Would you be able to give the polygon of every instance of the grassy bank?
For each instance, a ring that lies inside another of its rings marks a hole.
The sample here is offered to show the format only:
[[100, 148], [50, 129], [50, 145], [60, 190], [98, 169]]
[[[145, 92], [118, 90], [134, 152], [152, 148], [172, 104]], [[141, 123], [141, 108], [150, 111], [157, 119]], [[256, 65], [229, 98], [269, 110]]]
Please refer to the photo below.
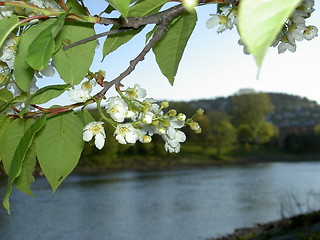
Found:
[[248, 240], [252, 239], [257, 240], [320, 240], [320, 211], [316, 211], [311, 213], [303, 214], [280, 220], [258, 225], [252, 228], [246, 228], [238, 229], [232, 234], [223, 237], [210, 239], [213, 240]]
[[184, 144], [179, 154], [170, 154], [161, 149], [157, 151], [142, 151], [138, 149], [120, 149], [118, 154], [111, 155], [107, 152], [96, 151], [90, 152], [82, 157], [76, 170], [78, 172], [89, 172], [115, 170], [126, 170], [130, 169], [135, 170], [148, 170], [168, 168], [204, 166], [215, 165], [238, 164], [272, 161], [303, 161], [320, 160], [320, 154], [291, 154], [276, 146], [250, 146], [250, 148], [227, 148], [222, 150], [220, 155], [217, 155], [217, 152], [215, 148], [211, 147], [204, 148], [198, 145], [192, 144]]

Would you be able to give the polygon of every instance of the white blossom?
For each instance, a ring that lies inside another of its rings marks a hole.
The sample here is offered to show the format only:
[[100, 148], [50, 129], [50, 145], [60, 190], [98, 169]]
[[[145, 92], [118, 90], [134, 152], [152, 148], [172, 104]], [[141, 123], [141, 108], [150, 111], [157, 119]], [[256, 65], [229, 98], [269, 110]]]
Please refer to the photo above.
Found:
[[117, 125], [114, 135], [116, 136], [116, 140], [121, 144], [126, 144], [128, 143], [133, 144], [138, 140], [139, 136], [136, 129], [129, 123], [125, 123], [127, 124], [121, 124]]
[[302, 0], [296, 9], [288, 19], [285, 24], [283, 28], [272, 45], [274, 47], [278, 47], [278, 53], [283, 53], [288, 50], [292, 52], [296, 52], [296, 41], [301, 41], [305, 39], [310, 40], [317, 36], [318, 31], [316, 27], [312, 26], [306, 26], [306, 19], [310, 17], [311, 14], [314, 10], [314, 0]]
[[311, 25], [309, 26], [305, 29], [303, 33], [304, 37], [306, 40], [310, 40], [317, 36], [318, 36], [318, 30], [315, 26], [311, 26]]
[[0, 61], [1, 61], [7, 64], [7, 66], [11, 69], [13, 69], [14, 63], [15, 54], [14, 56], [15, 48], [15, 43], [14, 36], [12, 33], [6, 40], [3, 44], [0, 54]]
[[117, 122], [123, 122], [127, 115], [128, 107], [127, 103], [121, 98], [119, 97], [110, 97], [107, 102], [106, 109], [107, 113], [109, 113], [112, 118]]
[[70, 89], [68, 93], [68, 94], [72, 101], [80, 103], [80, 102], [84, 102], [91, 98], [90, 94], [88, 93], [90, 92], [81, 88], [79, 89]]
[[236, 26], [237, 20], [237, 19], [234, 13], [235, 12], [236, 12], [232, 7], [228, 6], [220, 7], [221, 13], [217, 14], [213, 14], [210, 16], [212, 17], [207, 20], [206, 25], [208, 29], [214, 28], [219, 25], [220, 25], [218, 29], [217, 30], [218, 33], [220, 33], [228, 29], [232, 29], [235, 24]]
[[45, 8], [60, 9], [60, 6], [53, 0], [30, 0], [30, 3], [32, 3], [37, 6], [41, 8]]
[[91, 79], [91, 80], [84, 82], [81, 87], [82, 89], [89, 92], [89, 93], [91, 92], [93, 87], [95, 87], [97, 83], [96, 83], [95, 79]]
[[182, 131], [178, 130], [171, 126], [170, 125], [167, 129], [165, 134], [163, 135], [162, 136], [165, 142], [165, 150], [171, 153], [178, 153], [180, 150], [180, 143], [185, 141], [186, 140], [186, 136], [185, 135]]
[[295, 52], [296, 50], [296, 44], [292, 44], [288, 42], [281, 42], [278, 46], [278, 51], [279, 55], [280, 53], [284, 53], [287, 49], [288, 50], [291, 52]]
[[3, 19], [5, 17], [10, 17], [13, 13], [13, 8], [9, 6], [0, 6], [0, 19]]
[[134, 98], [145, 98], [146, 96], [146, 90], [142, 88], [137, 84], [135, 84], [133, 88], [127, 88], [126, 92], [126, 96], [129, 98], [133, 99]]
[[88, 142], [89, 141], [94, 137], [95, 137], [95, 145], [98, 149], [102, 149], [105, 143], [105, 140], [106, 136], [105, 131], [103, 127], [103, 122], [91, 122], [85, 126], [83, 130], [84, 130], [83, 135], [83, 140]]
[[148, 112], [144, 114], [142, 118], [142, 122], [146, 124], [151, 124], [153, 119], [154, 113], [150, 112]]

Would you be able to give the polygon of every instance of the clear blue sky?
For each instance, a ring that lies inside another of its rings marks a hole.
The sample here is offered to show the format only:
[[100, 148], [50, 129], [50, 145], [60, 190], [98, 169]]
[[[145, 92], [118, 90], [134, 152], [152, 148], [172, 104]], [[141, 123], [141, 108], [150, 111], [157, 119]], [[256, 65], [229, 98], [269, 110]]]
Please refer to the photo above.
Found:
[[[219, 34], [216, 33], [216, 29], [207, 29], [205, 23], [211, 13], [215, 13], [215, 5], [198, 7], [198, 23], [184, 53], [173, 88], [159, 70], [152, 52], [148, 54], [145, 60], [141, 62], [133, 73], [122, 82], [127, 86], [133, 86], [136, 82], [146, 89], [149, 96], [157, 99], [184, 100], [208, 98], [213, 98], [221, 96], [230, 96], [242, 88], [252, 88], [257, 91], [270, 92], [279, 92], [298, 95], [320, 102], [320, 88], [319, 65], [320, 41], [319, 37], [309, 41], [297, 42], [297, 49], [296, 53], [287, 52], [279, 55], [274, 47], [269, 50], [262, 66], [259, 79], [256, 79], [258, 69], [252, 57], [244, 54], [237, 42], [239, 38], [236, 29]], [[104, 62], [100, 63], [101, 57], [99, 52], [91, 70], [104, 69], [107, 73], [107, 79], [111, 80], [127, 68], [129, 61], [135, 57], [144, 46], [146, 30], [117, 51], [107, 56]], [[105, 1], [93, 1], [85, 0], [86, 4], [95, 11], [104, 6]], [[320, 27], [320, 17], [315, 15], [319, 13], [317, 9], [313, 16], [307, 20], [307, 24], [311, 24]], [[105, 26], [97, 28], [98, 32], [106, 31]], [[316, 0], [316, 9], [320, 7], [320, 4]], [[103, 44], [103, 39], [99, 42]]]

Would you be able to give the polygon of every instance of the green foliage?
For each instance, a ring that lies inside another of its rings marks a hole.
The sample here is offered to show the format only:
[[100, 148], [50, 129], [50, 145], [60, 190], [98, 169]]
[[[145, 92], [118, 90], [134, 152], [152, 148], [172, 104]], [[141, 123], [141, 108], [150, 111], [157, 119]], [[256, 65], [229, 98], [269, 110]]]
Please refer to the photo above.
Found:
[[47, 102], [50, 100], [55, 98], [59, 96], [66, 90], [70, 87], [70, 84], [66, 84], [62, 85], [50, 85], [42, 88], [29, 97], [30, 101], [30, 104], [42, 104]]
[[14, 63], [15, 75], [15, 81], [19, 88], [25, 91], [29, 91], [30, 84], [34, 76], [34, 74], [35, 70], [29, 65], [26, 59], [28, 55], [29, 48], [30, 46], [41, 32], [48, 28], [55, 20], [51, 19], [35, 26], [29, 28], [21, 37], [19, 47], [17, 52], [16, 55]]
[[33, 69], [38, 70], [42, 70], [46, 68], [51, 57], [55, 50], [55, 43], [54, 39], [60, 31], [63, 26], [65, 20], [66, 14], [62, 14], [39, 33], [39, 35], [32, 42], [28, 49], [28, 54], [26, 58], [28, 63]]
[[129, 9], [130, 0], [106, 0], [113, 8], [117, 10], [125, 17], [127, 16]]
[[156, 56], [156, 60], [159, 66], [161, 71], [167, 78], [173, 86], [175, 76], [177, 72], [179, 64], [183, 54], [184, 50], [196, 24], [197, 20], [197, 16], [195, 12], [193, 13], [186, 12], [181, 15], [178, 20], [177, 20], [170, 26], [169, 30], [161, 40], [153, 47], [153, 51]]
[[285, 150], [291, 153], [319, 153], [320, 151], [320, 136], [319, 134], [311, 133], [303, 133], [297, 134], [299, 133], [292, 133], [294, 134], [290, 134], [285, 138], [284, 142], [284, 146]]
[[217, 155], [218, 157], [221, 153], [221, 148], [231, 146], [236, 143], [236, 140], [237, 136], [236, 131], [229, 118], [230, 117], [225, 114], [220, 112], [212, 112], [209, 116], [210, 119], [212, 124], [211, 130], [212, 138], [212, 142], [213, 146], [215, 146], [217, 150]]
[[2, 46], [4, 42], [12, 31], [19, 25], [19, 20], [18, 16], [14, 15], [8, 18], [4, 18], [0, 20], [0, 46]]
[[267, 94], [263, 93], [252, 93], [248, 94], [242, 94], [234, 95], [232, 98], [233, 107], [231, 111], [232, 115], [232, 120], [235, 126], [239, 127], [239, 136], [242, 141], [248, 142], [257, 142], [259, 137], [259, 132], [262, 127], [266, 125], [266, 115], [273, 111], [274, 107], [271, 102]]
[[[91, 42], [84, 44], [79, 45], [66, 51], [64, 51], [62, 47], [52, 56], [56, 68], [61, 78], [67, 83], [74, 85], [76, 85], [80, 83], [86, 75], [93, 60], [94, 55], [96, 46], [96, 41], [91, 41]], [[75, 22], [71, 21], [66, 21], [66, 22], [56, 39], [56, 42], [61, 43], [62, 46], [70, 44], [93, 35], [95, 34], [92, 24], [79, 24]]]
[[242, 40], [248, 48], [255, 58], [257, 65], [260, 67], [267, 50], [271, 45], [283, 26], [285, 22], [300, 2], [302, 0], [280, 0], [282, 1], [274, 0], [261, 1], [253, 0], [241, 0], [240, 4], [239, 13], [239, 32]]
[[[35, 164], [35, 154], [34, 154], [27, 156], [28, 151], [33, 141], [35, 135], [44, 125], [46, 121], [46, 116], [43, 116], [42, 118], [34, 123], [26, 130], [21, 139], [18, 138], [19, 141], [13, 153], [12, 159], [8, 158], [10, 160], [10, 168], [8, 172], [8, 165], [7, 168], [7, 172], [9, 177], [8, 182], [7, 188], [3, 202], [4, 207], [5, 207], [10, 215], [10, 208], [9, 199], [12, 189], [12, 185], [19, 176], [18, 184], [16, 186], [22, 191], [31, 194], [30, 185], [33, 181], [32, 172], [33, 174], [33, 168]], [[20, 120], [16, 119], [14, 127], [18, 128], [15, 124], [21, 124]], [[14, 141], [14, 145], [16, 140], [12, 140], [9, 136], [9, 142]], [[1, 151], [1, 156], [7, 157], [6, 153], [3, 156], [3, 151]], [[8, 140], [2, 138], [2, 142]], [[14, 129], [7, 128], [12, 131]], [[5, 138], [8, 133], [6, 131]], [[21, 130], [18, 132], [21, 133]]]
[[74, 112], [70, 112], [65, 114], [49, 118], [46, 125], [36, 138], [36, 149], [37, 157], [43, 172], [51, 186], [54, 193], [58, 187], [62, 182], [71, 172], [75, 167], [80, 157], [81, 152], [83, 148], [82, 132], [83, 124], [79, 117]]
[[[103, 47], [103, 58], [104, 58], [109, 54], [117, 49], [121, 46], [129, 41], [143, 29], [143, 27], [140, 27], [140, 28], [132, 30], [122, 33], [120, 33], [108, 36], [105, 41]], [[168, 0], [161, 0], [157, 1], [151, 0], [143, 0], [145, 1], [140, 1], [131, 7], [130, 7], [128, 15], [130, 17], [149, 16], [147, 15], [153, 14], [159, 11], [161, 8]], [[117, 27], [113, 27], [112, 29], [117, 29]]]

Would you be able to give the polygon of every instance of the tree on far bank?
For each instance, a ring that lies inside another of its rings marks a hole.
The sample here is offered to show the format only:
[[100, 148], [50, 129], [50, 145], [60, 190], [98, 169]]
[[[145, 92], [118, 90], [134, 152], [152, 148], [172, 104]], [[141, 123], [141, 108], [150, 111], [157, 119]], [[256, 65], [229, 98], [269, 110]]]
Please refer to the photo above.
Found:
[[238, 131], [238, 137], [240, 142], [245, 143], [262, 143], [267, 141], [273, 137], [276, 133], [273, 129], [272, 125], [266, 121], [266, 116], [273, 111], [274, 107], [266, 93], [246, 93], [232, 96], [232, 107], [231, 111], [232, 121]]
[[208, 116], [212, 125], [211, 128], [211, 139], [212, 145], [216, 148], [218, 158], [221, 154], [221, 150], [224, 148], [230, 147], [234, 144], [235, 144], [237, 137], [236, 131], [230, 120], [229, 116], [227, 114], [220, 112], [209, 112]]

